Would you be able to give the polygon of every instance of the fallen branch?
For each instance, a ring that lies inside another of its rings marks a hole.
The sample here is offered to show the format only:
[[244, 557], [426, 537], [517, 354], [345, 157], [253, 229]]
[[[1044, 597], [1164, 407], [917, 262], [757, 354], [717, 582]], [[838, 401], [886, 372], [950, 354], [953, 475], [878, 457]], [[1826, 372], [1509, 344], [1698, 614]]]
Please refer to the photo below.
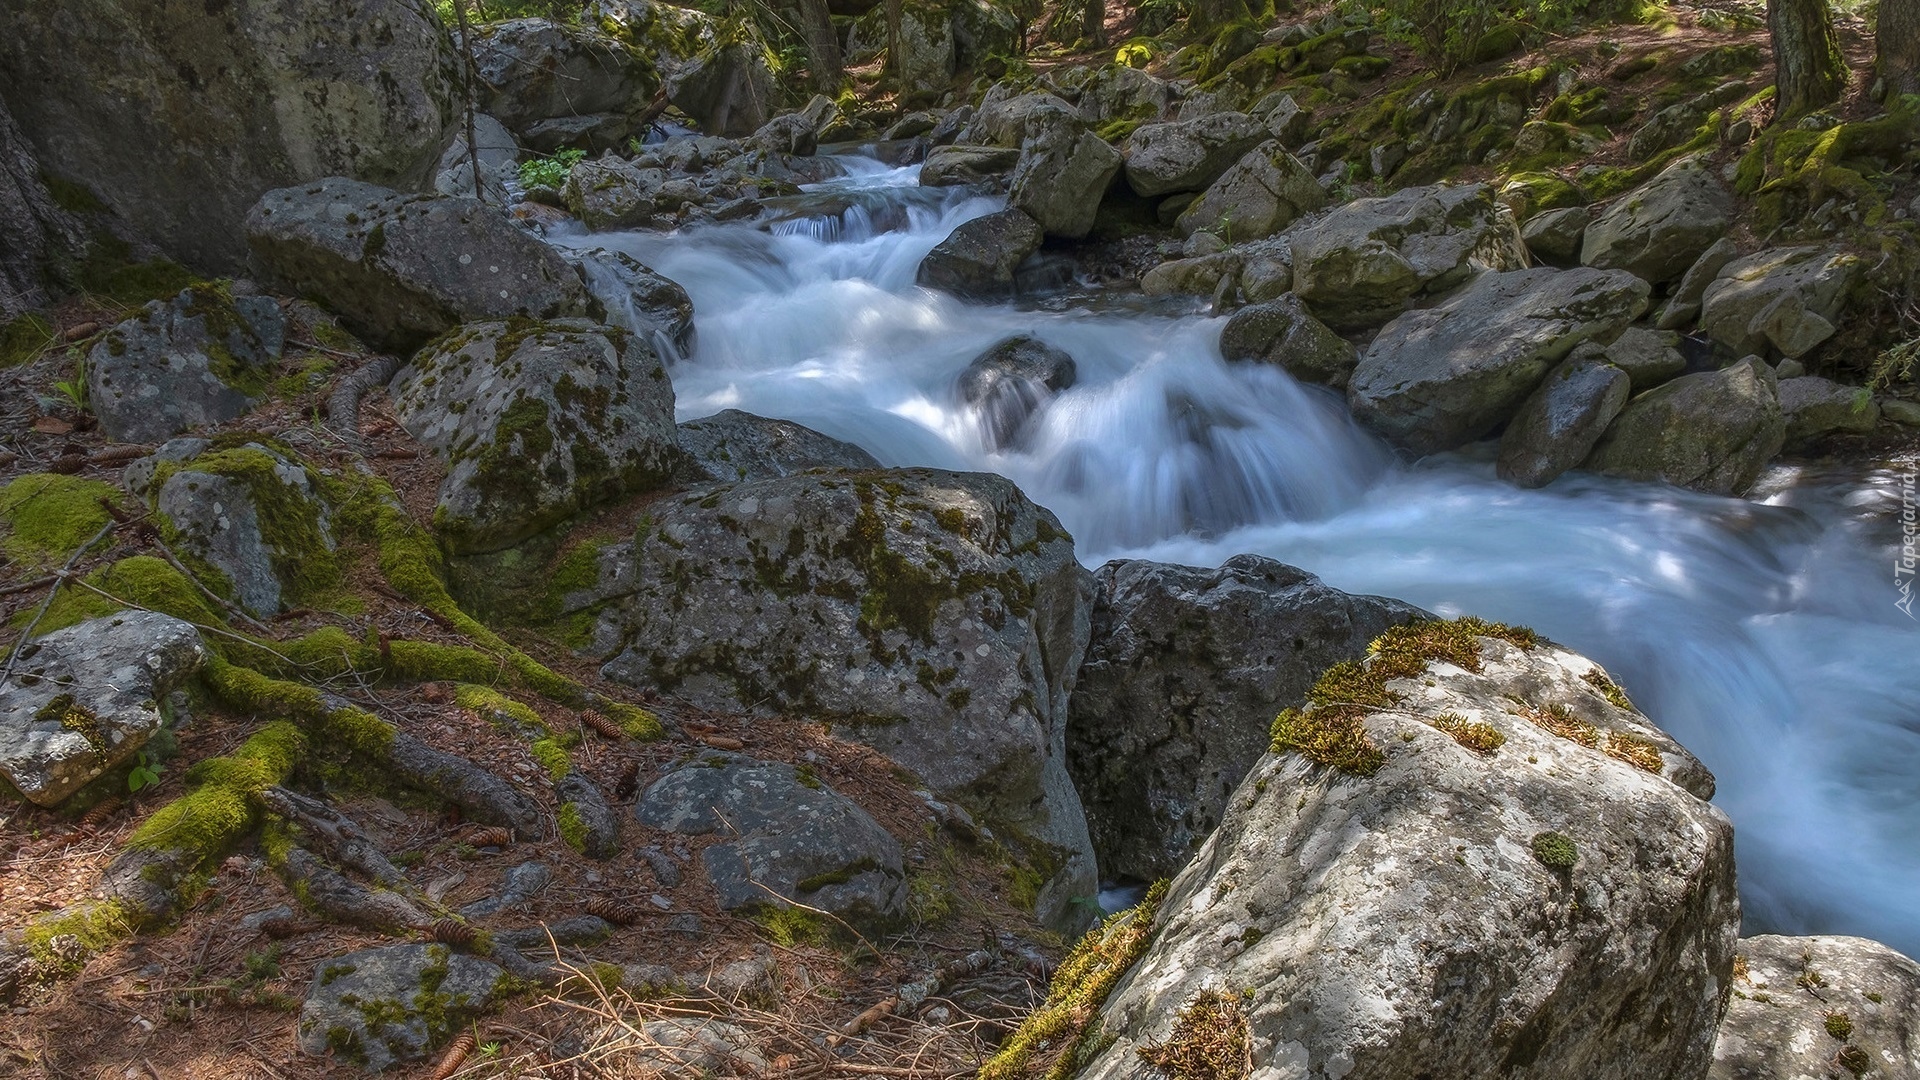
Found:
[[275, 785], [263, 790], [258, 797], [268, 810], [296, 823], [335, 861], [383, 885], [391, 885], [406, 879], [356, 823], [323, 802]]
[[382, 888], [368, 888], [348, 879], [311, 852], [296, 846], [288, 849], [278, 868], [283, 879], [308, 907], [329, 920], [379, 931], [420, 930], [431, 926], [434, 920], [401, 894]]

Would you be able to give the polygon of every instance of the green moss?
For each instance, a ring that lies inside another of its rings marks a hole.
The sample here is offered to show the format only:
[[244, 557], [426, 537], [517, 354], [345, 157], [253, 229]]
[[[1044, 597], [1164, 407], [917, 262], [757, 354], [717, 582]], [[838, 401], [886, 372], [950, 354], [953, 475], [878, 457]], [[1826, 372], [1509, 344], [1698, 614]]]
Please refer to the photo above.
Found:
[[615, 722], [629, 738], [643, 742], [656, 741], [664, 738], [666, 734], [664, 727], [656, 716], [644, 708], [611, 701], [603, 701], [598, 704], [599, 710]]
[[137, 919], [118, 901], [85, 901], [28, 924], [23, 931], [25, 945], [38, 966], [49, 973], [69, 973], [79, 970], [87, 958], [132, 935], [137, 928]]
[[41, 635], [124, 609], [124, 605], [107, 596], [204, 626], [221, 627], [223, 620], [186, 578], [161, 558], [137, 555], [94, 571], [80, 580], [92, 588], [69, 585], [61, 590], [36, 631]]
[[15, 367], [36, 360], [45, 349], [59, 342], [51, 324], [39, 314], [30, 312], [22, 315], [0, 326], [0, 369]]
[[1854, 1030], [1854, 1025], [1848, 1014], [1842, 1011], [1830, 1011], [1825, 1014], [1823, 1025], [1826, 1031], [1832, 1038], [1844, 1042], [1850, 1038]]
[[577, 852], [585, 853], [588, 840], [588, 828], [579, 815], [577, 804], [569, 801], [561, 805], [556, 814], [556, 820], [561, 837], [566, 844]]
[[529, 748], [532, 754], [548, 772], [553, 780], [557, 782], [566, 776], [574, 767], [565, 748], [557, 741], [551, 738], [542, 738], [534, 741]]
[[1604, 750], [1608, 755], [1651, 773], [1658, 774], [1663, 770], [1664, 762], [1657, 745], [1649, 740], [1629, 733], [1612, 732], [1607, 735]]
[[977, 1073], [978, 1080], [1020, 1080], [1037, 1074], [1051, 1080], [1061, 1080], [1072, 1075], [1080, 1064], [1076, 1050], [1092, 1019], [1119, 980], [1146, 949], [1168, 884], [1164, 880], [1151, 887], [1140, 905], [1110, 917], [1082, 939], [1055, 971], [1045, 1002], [1021, 1024]]
[[1484, 723], [1469, 721], [1458, 713], [1447, 712], [1434, 717], [1430, 722], [1433, 726], [1454, 738], [1461, 745], [1480, 754], [1493, 754], [1506, 740], [1506, 736], [1496, 728]]
[[1280, 713], [1272, 725], [1270, 750], [1274, 753], [1296, 752], [1314, 763], [1359, 776], [1369, 776], [1378, 771], [1386, 758], [1368, 736], [1363, 721], [1365, 710], [1359, 707], [1340, 705], [1311, 708], [1305, 712], [1290, 708]]
[[1886, 199], [1893, 189], [1891, 173], [1920, 164], [1920, 110], [1907, 109], [1868, 121], [1840, 124], [1820, 132], [1784, 126], [1772, 127], [1758, 137], [1736, 167], [1735, 188], [1739, 193], [1755, 197], [1756, 228], [1773, 229], [1815, 209], [1832, 197], [1858, 207], [1864, 223], [1872, 227], [1886, 218]]
[[1577, 858], [1577, 847], [1572, 839], [1561, 833], [1549, 831], [1536, 834], [1530, 841], [1531, 851], [1540, 863], [1554, 870], [1569, 870], [1575, 865]]
[[523, 736], [547, 735], [549, 728], [539, 714], [530, 707], [488, 687], [462, 683], [455, 688], [455, 702], [495, 725]]
[[[247, 445], [210, 451], [186, 463], [163, 463], [154, 474], [155, 491], [181, 473], [203, 473], [240, 483], [251, 498], [275, 574], [282, 584], [288, 604], [319, 606], [341, 587], [343, 576], [339, 556], [322, 518], [322, 479], [300, 465], [257, 446]], [[310, 495], [282, 479], [282, 473], [292, 467], [304, 473]], [[181, 538], [175, 523], [163, 519], [162, 531], [171, 542]], [[201, 575], [204, 581], [218, 574], [209, 567]]]
[[824, 943], [829, 937], [824, 919], [814, 913], [795, 907], [761, 906], [752, 916], [753, 921], [764, 931], [771, 942], [783, 948], [791, 948]]
[[1627, 711], [1638, 711], [1623, 690], [1596, 667], [1585, 673], [1581, 679], [1597, 690], [1614, 706]]
[[111, 521], [104, 504], [119, 504], [119, 491], [110, 484], [72, 476], [42, 473], [20, 476], [0, 489], [0, 550], [13, 560], [28, 567], [49, 568], [63, 564], [88, 539]]

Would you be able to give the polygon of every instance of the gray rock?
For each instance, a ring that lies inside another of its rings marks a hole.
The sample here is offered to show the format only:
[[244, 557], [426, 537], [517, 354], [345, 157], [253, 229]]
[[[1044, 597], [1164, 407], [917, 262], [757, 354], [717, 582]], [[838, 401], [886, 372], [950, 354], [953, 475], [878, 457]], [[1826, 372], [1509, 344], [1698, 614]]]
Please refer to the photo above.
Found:
[[1308, 132], [1311, 120], [1311, 112], [1299, 105], [1290, 93], [1276, 91], [1263, 98], [1249, 109], [1250, 114], [1262, 120], [1271, 135], [1290, 149], [1298, 149]]
[[1637, 325], [1624, 331], [1604, 348], [1606, 360], [1627, 373], [1631, 381], [1633, 393], [1640, 393], [1682, 374], [1687, 366], [1686, 358], [1675, 348], [1679, 336], [1671, 332], [1656, 332]]
[[785, 907], [790, 900], [852, 920], [884, 924], [904, 913], [907, 893], [900, 846], [868, 813], [815, 778], [789, 764], [709, 753], [667, 774], [648, 788], [633, 810], [637, 819], [649, 827], [683, 835], [723, 834], [727, 840], [704, 849], [701, 862], [724, 910]]
[[460, 323], [512, 317], [550, 318], [591, 313], [596, 308], [579, 275], [554, 250], [510, 222], [500, 209], [471, 200], [406, 194], [338, 177], [267, 193], [247, 216], [247, 238], [260, 265], [283, 285], [324, 305], [367, 343], [404, 354]]
[[1840, 433], [1868, 433], [1878, 425], [1881, 411], [1866, 388], [1846, 386], [1820, 377], [1802, 376], [1781, 379], [1778, 384], [1779, 402], [1786, 425], [1784, 450], [1792, 451], [1805, 449], [1827, 436]]
[[1920, 404], [1896, 398], [1884, 397], [1876, 399], [1880, 407], [1882, 416], [1897, 425], [1908, 427], [1920, 427]]
[[[1145, 71], [1116, 64], [1111, 64], [1096, 68], [1078, 68], [1073, 74], [1084, 74], [1085, 80], [1078, 90], [1075, 105], [1089, 124], [1099, 125], [1125, 119], [1158, 119], [1166, 116], [1172, 104], [1175, 91], [1174, 85]], [[1047, 76], [1050, 81], [1063, 74], [1063, 70], [1058, 69]]]
[[618, 817], [597, 785], [583, 773], [574, 769], [555, 783], [555, 795], [561, 804], [558, 811], [562, 839], [582, 853], [593, 859], [609, 859], [619, 853], [619, 826]]
[[1857, 255], [1811, 247], [1768, 249], [1727, 263], [1703, 293], [1700, 327], [1712, 338], [1738, 355], [1771, 351], [1796, 360], [1833, 335], [1844, 301], [1865, 267]]
[[1020, 93], [1009, 83], [998, 83], [987, 93], [959, 138], [963, 144], [1020, 148], [1026, 140], [1044, 131], [1061, 126], [1081, 128], [1084, 123], [1073, 106], [1054, 94], [1042, 92]]
[[[760, 1075], [768, 1069], [768, 1062], [751, 1048], [756, 1035], [743, 1027], [710, 1017], [680, 1017], [647, 1021], [638, 1025], [644, 1037], [623, 1054], [622, 1062], [639, 1070], [641, 1075], [666, 1080], [700, 1080], [744, 1070], [747, 1075]], [[602, 1044], [633, 1039], [628, 1028], [613, 1028], [604, 1033]]]
[[1131, 188], [1140, 196], [1155, 197], [1181, 191], [1203, 191], [1246, 153], [1271, 137], [1263, 124], [1242, 112], [1215, 112], [1197, 119], [1144, 124], [1129, 136], [1124, 154], [1126, 179]]
[[603, 302], [609, 322], [647, 338], [664, 361], [671, 363], [692, 354], [696, 342], [694, 307], [684, 288], [624, 253], [607, 247], [561, 252], [568, 261], [579, 267], [597, 297]]
[[504, 876], [501, 888], [495, 895], [467, 904], [460, 909], [460, 914], [469, 918], [489, 917], [521, 907], [548, 887], [552, 876], [550, 868], [543, 863], [531, 860], [510, 868]]
[[1879, 943], [1860, 938], [1832, 936], [1791, 937], [1765, 935], [1741, 939], [1738, 952], [1746, 967], [1735, 970], [1732, 998], [1719, 1028], [1708, 1080], [1778, 1080], [1806, 1078], [1876, 1080], [1920, 1076], [1920, 964]]
[[1179, 215], [1176, 224], [1186, 234], [1204, 228], [1232, 241], [1259, 239], [1275, 234], [1303, 216], [1325, 206], [1329, 198], [1310, 172], [1276, 140], [1269, 140], [1244, 155], [1221, 175], [1204, 193]]
[[1527, 266], [1527, 254], [1514, 219], [1486, 184], [1408, 188], [1384, 197], [1355, 200], [1289, 230], [1293, 257], [1293, 289], [1323, 321], [1339, 329], [1376, 325], [1401, 310], [1408, 299], [1423, 292], [1439, 293], [1460, 284], [1478, 270], [1515, 270]]
[[1676, 330], [1689, 324], [1698, 316], [1705, 291], [1724, 267], [1740, 255], [1738, 247], [1731, 239], [1723, 237], [1703, 251], [1674, 288], [1666, 304], [1659, 313], [1656, 324], [1659, 330]]
[[1743, 493], [1784, 444], [1786, 430], [1773, 374], [1757, 357], [1748, 357], [1724, 370], [1685, 375], [1634, 398], [1613, 423], [1585, 465], [1591, 471], [1642, 480], [1654, 480], [1721, 494]]
[[447, 467], [435, 511], [435, 528], [455, 552], [476, 553], [506, 548], [602, 501], [665, 483], [679, 460], [672, 387], [654, 350], [631, 334], [581, 319], [542, 323], [477, 323], [422, 350], [395, 378], [391, 390], [395, 415], [414, 437], [437, 454]]
[[918, 284], [965, 296], [986, 299], [1006, 299], [1014, 292], [1016, 268], [1041, 246], [1043, 230], [1033, 218], [1017, 209], [1008, 209], [964, 222], [928, 253], [915, 273]]
[[475, 69], [482, 87], [481, 107], [512, 129], [520, 132], [541, 121], [599, 114], [628, 114], [643, 110], [660, 85], [651, 63], [619, 40], [597, 30], [589, 23], [573, 27], [540, 18], [521, 18], [487, 24], [476, 36], [473, 49]]
[[663, 169], [638, 167], [623, 159], [610, 156], [575, 164], [560, 192], [569, 210], [590, 229], [597, 231], [649, 226], [657, 213], [669, 211], [676, 205], [673, 194], [665, 190], [669, 179]]
[[1631, 381], [1628, 373], [1608, 362], [1598, 346], [1587, 342], [1550, 372], [1513, 417], [1502, 436], [1497, 464], [1498, 475], [1522, 487], [1541, 487], [1582, 462], [1629, 399]]
[[1512, 416], [1554, 365], [1585, 340], [1613, 336], [1644, 312], [1650, 287], [1624, 271], [1537, 269], [1484, 274], [1433, 308], [1409, 311], [1386, 325], [1363, 354], [1348, 386], [1349, 402], [1359, 420], [1417, 455], [1453, 449], [1486, 435]]
[[1735, 80], [1724, 83], [1707, 92], [1669, 106], [1657, 112], [1631, 136], [1628, 149], [1632, 161], [1644, 161], [1664, 150], [1689, 142], [1709, 119], [1714, 109], [1746, 97], [1749, 87], [1746, 82]]
[[238, 448], [189, 458], [167, 476], [152, 497], [151, 506], [160, 521], [170, 528], [181, 553], [193, 556], [225, 576], [232, 598], [249, 612], [262, 617], [281, 612], [289, 598], [305, 599], [311, 592], [338, 584], [329, 559], [335, 548], [329, 511], [316, 478], [302, 463], [260, 444], [250, 443]]
[[636, 857], [647, 863], [659, 885], [666, 888], [676, 888], [681, 880], [681, 863], [654, 844], [637, 850]]
[[765, 1003], [775, 1000], [778, 988], [778, 965], [770, 955], [735, 961], [715, 970], [708, 980], [708, 987], [726, 999]]
[[[1179, 1015], [1204, 989], [1236, 994], [1248, 1024], [1253, 1077], [1366, 1077], [1371, 1080], [1518, 1075], [1616, 1080], [1703, 1075], [1726, 997], [1738, 926], [1731, 824], [1700, 796], [1705, 770], [1637, 713], [1611, 704], [1581, 676], [1598, 670], [1581, 657], [1543, 643], [1527, 653], [1503, 641], [1482, 638], [1478, 673], [1434, 662], [1421, 677], [1392, 682], [1402, 701], [1356, 719], [1385, 760], [1371, 776], [1346, 775], [1292, 753], [1266, 756], [1232, 794], [1223, 823], [1171, 885], [1145, 952], [1115, 987], [1094, 1023], [1112, 1039], [1077, 1076], [1099, 1080], [1141, 1076], [1139, 1049], [1166, 1041]], [[1476, 753], [1433, 724], [1486, 723], [1505, 739], [1491, 754]], [[1515, 713], [1558, 706], [1589, 746]], [[1658, 776], [1602, 751], [1615, 748], [1658, 765]], [[1551, 867], [1536, 850], [1572, 861]], [[1539, 848], [1550, 832], [1569, 842]]]
[[759, 150], [772, 154], [809, 156], [815, 153], [818, 143], [817, 130], [803, 114], [793, 113], [776, 117], [766, 122], [745, 141], [747, 150]]
[[0, 323], [9, 322], [28, 311], [45, 306], [47, 298], [48, 271], [55, 265], [56, 257], [84, 252], [87, 246], [85, 231], [75, 215], [59, 206], [48, 189], [36, 151], [14, 121], [4, 102], [0, 102]]
[[1014, 169], [1019, 160], [1019, 149], [992, 146], [949, 145], [936, 147], [928, 153], [919, 175], [921, 185], [927, 187], [988, 184], [999, 180]]
[[276, 301], [266, 296], [232, 296], [212, 284], [185, 289], [171, 301], [151, 301], [138, 316], [113, 326], [89, 352], [87, 367], [89, 402], [109, 438], [129, 442], [158, 442], [195, 427], [221, 423], [246, 413], [265, 396], [267, 386], [284, 347], [285, 321]]
[[897, 56], [888, 62], [898, 64], [902, 91], [911, 99], [934, 96], [946, 90], [956, 70], [955, 45], [952, 22], [945, 8], [934, 4], [908, 4], [900, 7]]
[[650, 525], [635, 541], [603, 551], [599, 583], [565, 599], [568, 612], [599, 608], [589, 652], [609, 659], [603, 673], [626, 684], [659, 687], [708, 708], [777, 712], [831, 721], [842, 736], [868, 743], [924, 779], [933, 790], [982, 814], [1007, 841], [1046, 845], [1058, 870], [1039, 895], [1039, 911], [1050, 924], [1074, 926], [1085, 920], [1068, 899], [1091, 894], [1094, 878], [1080, 806], [1062, 765], [1066, 697], [1085, 647], [1091, 580], [1073, 559], [1071, 537], [1000, 476], [921, 470], [829, 471], [743, 484], [654, 503]]
[[1732, 225], [1734, 200], [1722, 183], [1694, 159], [1683, 159], [1613, 203], [1584, 233], [1580, 262], [1595, 268], [1625, 270], [1656, 284], [1679, 278]]
[[426, 185], [454, 127], [459, 81], [456, 50], [433, 9], [414, 0], [257, 0], [244, 4], [129, 5], [115, 0], [77, 0], [50, 6], [11, 4], [0, 10], [0, 92], [51, 173], [82, 188], [177, 261], [212, 272], [243, 273], [247, 255], [240, 223], [264, 192], [332, 175], [348, 175], [408, 189]]
[[625, 152], [634, 136], [635, 124], [634, 118], [625, 113], [593, 113], [584, 115], [559, 117], [533, 122], [521, 130], [521, 138], [527, 148], [535, 153], [550, 154], [563, 149], [581, 149], [591, 153]]
[[436, 169], [433, 190], [445, 196], [473, 198], [483, 194], [487, 202], [503, 206], [508, 203], [508, 184], [517, 180], [520, 148], [512, 133], [497, 119], [482, 113], [474, 116], [475, 141], [482, 185], [477, 195], [474, 180], [474, 155], [470, 154], [464, 126], [442, 156]]
[[1176, 873], [1223, 817], [1229, 793], [1268, 749], [1273, 718], [1282, 708], [1299, 702], [1327, 666], [1365, 656], [1369, 642], [1388, 627], [1424, 614], [1398, 601], [1340, 593], [1304, 571], [1258, 556], [1240, 554], [1216, 570], [1132, 560], [1110, 562], [1095, 573], [1102, 587], [1093, 614], [1093, 637], [1070, 704], [1068, 766], [1082, 797], [1103, 876], [1151, 880]]
[[1078, 375], [1074, 359], [1064, 351], [1024, 334], [996, 343], [969, 364], [956, 379], [955, 389], [961, 401], [974, 409], [986, 448], [995, 451], [1018, 444], [1030, 419], [1044, 409], [1051, 397], [1073, 386]]
[[704, 132], [731, 137], [745, 136], [762, 126], [783, 100], [782, 90], [767, 64], [770, 50], [753, 25], [723, 20], [698, 10], [656, 0], [590, 0], [587, 19], [651, 60], [664, 80], [669, 102], [692, 118]]
[[158, 613], [130, 611], [85, 622], [45, 635], [23, 650], [8, 683], [0, 689], [0, 771], [24, 797], [41, 806], [56, 806], [80, 787], [133, 756], [166, 721], [159, 702], [198, 671], [209, 654], [198, 632], [188, 623]]
[[375, 1071], [425, 1059], [434, 1047], [445, 1042], [509, 991], [507, 972], [496, 963], [453, 951], [440, 944], [402, 944], [369, 949], [319, 961], [296, 1027], [302, 1050], [317, 1055], [331, 1051]]
[[1075, 122], [1054, 124], [1021, 143], [1021, 157], [1010, 178], [1009, 206], [1025, 212], [1049, 235], [1073, 239], [1083, 238], [1091, 231], [1100, 202], [1124, 163], [1119, 151]]
[[694, 481], [736, 482], [780, 478], [819, 468], [878, 469], [881, 464], [862, 448], [788, 421], [765, 418], [732, 409], [679, 425], [680, 444], [686, 455], [685, 474]]
[[1220, 349], [1227, 361], [1256, 360], [1279, 365], [1299, 380], [1344, 388], [1359, 358], [1355, 347], [1316, 319], [1295, 295], [1286, 294], [1276, 299], [1243, 307], [1234, 313], [1222, 329]]
[[1575, 206], [1541, 212], [1530, 217], [1521, 227], [1521, 237], [1528, 250], [1541, 261], [1556, 265], [1570, 265], [1577, 262], [1584, 234], [1593, 217], [1590, 207]]

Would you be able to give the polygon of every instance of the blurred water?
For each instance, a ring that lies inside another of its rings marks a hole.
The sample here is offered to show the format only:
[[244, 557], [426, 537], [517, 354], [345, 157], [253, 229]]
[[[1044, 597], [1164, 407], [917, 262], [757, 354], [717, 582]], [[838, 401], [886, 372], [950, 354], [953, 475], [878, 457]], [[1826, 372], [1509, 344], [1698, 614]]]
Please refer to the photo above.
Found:
[[[1406, 466], [1351, 422], [1338, 396], [1263, 365], [1226, 365], [1217, 351], [1220, 320], [1085, 309], [1049, 312], [967, 304], [912, 284], [918, 261], [959, 222], [1000, 208], [996, 201], [916, 188], [912, 171], [862, 164], [853, 175], [809, 189], [822, 208], [763, 229], [745, 223], [674, 234], [598, 234], [590, 242], [623, 249], [688, 288], [697, 309], [698, 349], [673, 371], [682, 419], [734, 408], [793, 420], [863, 446], [887, 464], [998, 471], [1063, 518], [1088, 566], [1122, 555], [1210, 566], [1246, 551], [1304, 566], [1343, 590], [1392, 595], [1438, 611], [1523, 623], [1602, 662], [1653, 719], [1697, 753], [1719, 777], [1718, 803], [1732, 816], [1749, 931], [1859, 933], [1920, 955], [1920, 627], [1892, 606], [1897, 478], [1891, 471], [1815, 476], [1777, 469], [1750, 502], [1579, 475], [1530, 493], [1496, 481], [1490, 462], [1457, 454]], [[1075, 356], [1079, 383], [1046, 403], [1013, 446], [990, 452], [977, 415], [954, 395], [954, 377], [982, 350], [1010, 334], [1028, 333]]]

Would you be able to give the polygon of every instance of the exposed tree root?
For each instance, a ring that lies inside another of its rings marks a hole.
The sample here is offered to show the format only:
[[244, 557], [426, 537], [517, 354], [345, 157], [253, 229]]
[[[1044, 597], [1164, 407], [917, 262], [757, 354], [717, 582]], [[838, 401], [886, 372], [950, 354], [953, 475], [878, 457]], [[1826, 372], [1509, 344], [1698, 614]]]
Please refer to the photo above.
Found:
[[262, 791], [259, 798], [268, 810], [298, 825], [303, 831], [305, 839], [319, 847], [334, 861], [383, 885], [391, 885], [405, 879], [402, 873], [356, 823], [324, 803], [276, 785]]

